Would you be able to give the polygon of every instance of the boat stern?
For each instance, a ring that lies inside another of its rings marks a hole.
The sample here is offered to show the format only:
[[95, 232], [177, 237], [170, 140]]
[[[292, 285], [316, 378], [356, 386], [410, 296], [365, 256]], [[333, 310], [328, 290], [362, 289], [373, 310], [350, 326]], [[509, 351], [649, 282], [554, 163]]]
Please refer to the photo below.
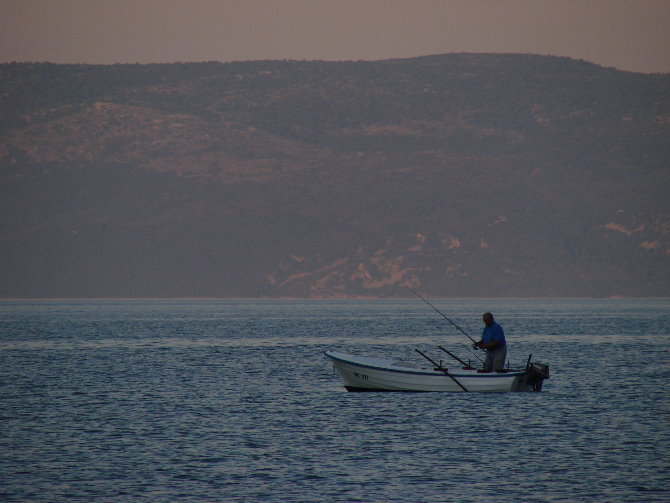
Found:
[[514, 391], [528, 391], [541, 392], [544, 380], [550, 378], [549, 365], [540, 363], [535, 363], [533, 362], [528, 365], [526, 372], [518, 377], [514, 385]]

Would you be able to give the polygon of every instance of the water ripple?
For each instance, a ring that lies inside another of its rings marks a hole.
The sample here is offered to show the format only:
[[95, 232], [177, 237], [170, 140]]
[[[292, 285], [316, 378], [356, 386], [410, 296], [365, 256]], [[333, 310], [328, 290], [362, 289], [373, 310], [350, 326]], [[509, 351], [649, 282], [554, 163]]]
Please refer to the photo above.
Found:
[[[551, 364], [552, 375], [543, 393], [493, 394], [347, 394], [321, 352], [335, 347], [365, 354], [415, 359], [414, 346], [434, 353], [437, 343], [466, 354], [463, 341], [420, 305], [401, 301], [385, 302], [194, 302], [0, 302], [0, 363], [4, 371], [0, 374], [0, 496], [3, 501], [284, 501], [288, 502], [347, 501], [667, 501], [670, 394], [666, 385], [670, 372], [668, 301], [500, 301], [498, 306], [509, 338], [511, 360], [524, 363], [529, 352]], [[469, 322], [495, 301], [439, 301], [439, 307]], [[472, 321], [471, 333], [480, 328]]]

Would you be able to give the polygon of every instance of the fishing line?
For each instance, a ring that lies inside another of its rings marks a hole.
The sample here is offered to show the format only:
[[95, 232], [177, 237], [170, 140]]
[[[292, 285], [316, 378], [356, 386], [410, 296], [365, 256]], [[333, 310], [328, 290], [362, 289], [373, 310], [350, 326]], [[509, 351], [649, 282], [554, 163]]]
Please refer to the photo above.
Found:
[[[459, 330], [462, 333], [467, 337], [474, 343], [476, 343], [476, 341], [462, 329], [457, 325], [450, 319], [440, 311], [432, 304], [422, 296], [410, 287], [407, 287], [408, 289], [430, 306], [446, 320]], [[481, 363], [485, 362], [476, 354], [471, 351], [470, 348], [467, 348], [469, 352], [473, 354]]]

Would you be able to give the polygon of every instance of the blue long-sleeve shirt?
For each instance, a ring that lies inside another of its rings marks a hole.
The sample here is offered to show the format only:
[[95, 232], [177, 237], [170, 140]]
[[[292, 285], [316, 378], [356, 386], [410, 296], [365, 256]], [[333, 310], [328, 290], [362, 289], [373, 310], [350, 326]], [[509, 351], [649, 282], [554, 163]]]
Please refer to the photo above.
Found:
[[482, 343], [487, 344], [495, 341], [499, 343], [499, 347], [506, 346], [506, 342], [503, 329], [499, 324], [494, 321], [491, 326], [485, 326], [482, 333]]

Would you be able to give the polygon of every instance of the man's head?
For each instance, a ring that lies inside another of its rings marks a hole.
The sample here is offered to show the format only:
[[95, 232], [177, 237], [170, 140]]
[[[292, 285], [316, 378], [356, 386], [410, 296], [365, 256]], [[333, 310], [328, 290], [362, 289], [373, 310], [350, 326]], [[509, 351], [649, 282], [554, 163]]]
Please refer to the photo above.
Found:
[[491, 326], [493, 323], [494, 319], [492, 314], [488, 312], [483, 314], [482, 319], [486, 326]]

